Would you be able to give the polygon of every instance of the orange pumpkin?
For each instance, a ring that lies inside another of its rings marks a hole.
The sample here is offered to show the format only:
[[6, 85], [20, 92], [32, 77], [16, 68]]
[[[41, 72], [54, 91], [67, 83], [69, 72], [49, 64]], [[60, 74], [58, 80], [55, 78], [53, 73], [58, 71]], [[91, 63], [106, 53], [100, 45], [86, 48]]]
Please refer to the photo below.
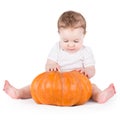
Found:
[[76, 71], [64, 72], [56, 72], [53, 71], [49, 72], [45, 72], [41, 74], [38, 75], [33, 81], [31, 85], [31, 93], [32, 97], [36, 103], [41, 104], [47, 104], [63, 106], [68, 106], [84, 104], [86, 102], [90, 99], [92, 92], [92, 87], [90, 82], [88, 78], [82, 74]]

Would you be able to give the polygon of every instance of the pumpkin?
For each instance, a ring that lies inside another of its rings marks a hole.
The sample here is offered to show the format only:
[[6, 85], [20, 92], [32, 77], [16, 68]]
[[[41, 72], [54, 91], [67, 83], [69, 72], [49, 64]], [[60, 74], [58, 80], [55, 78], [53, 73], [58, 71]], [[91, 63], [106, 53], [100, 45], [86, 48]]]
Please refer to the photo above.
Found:
[[30, 91], [31, 89], [31, 95], [34, 101], [39, 104], [46, 104], [62, 106], [66, 106], [79, 105], [83, 104], [89, 100], [91, 96], [92, 92], [92, 86], [88, 78], [82, 74], [76, 71], [64, 72], [53, 71], [49, 72], [44, 72], [40, 74], [36, 77], [34, 79], [31, 84]]

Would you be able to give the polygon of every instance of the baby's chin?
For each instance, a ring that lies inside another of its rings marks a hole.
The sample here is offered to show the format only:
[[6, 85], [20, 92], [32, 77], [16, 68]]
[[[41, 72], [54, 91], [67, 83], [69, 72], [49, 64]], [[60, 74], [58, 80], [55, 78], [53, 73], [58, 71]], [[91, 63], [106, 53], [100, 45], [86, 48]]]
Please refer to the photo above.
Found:
[[65, 49], [67, 50], [63, 50], [69, 53], [75, 53], [79, 50], [75, 49]]

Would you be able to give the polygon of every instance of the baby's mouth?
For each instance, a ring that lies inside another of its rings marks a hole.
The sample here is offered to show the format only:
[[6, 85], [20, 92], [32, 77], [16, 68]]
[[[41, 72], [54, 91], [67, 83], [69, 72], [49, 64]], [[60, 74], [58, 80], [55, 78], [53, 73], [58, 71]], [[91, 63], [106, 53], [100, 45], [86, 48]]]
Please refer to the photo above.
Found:
[[70, 52], [75, 52], [77, 50], [73, 48], [71, 49], [66, 49]]
[[68, 48], [68, 50], [72, 51], [76, 50], [73, 48]]

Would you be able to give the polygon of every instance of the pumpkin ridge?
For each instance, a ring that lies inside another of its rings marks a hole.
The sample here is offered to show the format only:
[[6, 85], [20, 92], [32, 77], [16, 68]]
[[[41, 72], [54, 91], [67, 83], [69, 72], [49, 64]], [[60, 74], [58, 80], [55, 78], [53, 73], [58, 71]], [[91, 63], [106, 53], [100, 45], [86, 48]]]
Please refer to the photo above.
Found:
[[63, 87], [64, 80], [63, 73], [62, 71], [60, 75], [61, 85], [61, 99], [62, 99], [61, 103], [62, 107], [64, 104], [63, 100], [64, 102], [64, 95], [63, 97], [64, 93], [64, 85]]
[[[39, 78], [44, 76], [46, 73], [44, 71], [42, 74], [38, 74], [33, 80], [30, 87], [30, 90], [32, 98], [34, 99], [36, 103], [40, 104], [42, 102], [39, 100], [39, 96], [36, 94], [40, 93], [38, 92], [39, 82]], [[37, 83], [38, 83], [38, 84], [37, 85]]]
[[79, 76], [80, 73], [76, 71], [71, 72], [74, 74], [72, 75], [77, 77], [75, 78], [78, 86], [79, 88], [78, 97], [79, 95], [78, 101], [77, 99], [75, 105], [79, 105], [78, 104], [81, 98], [81, 94], [80, 96], [81, 92], [81, 88], [82, 90], [81, 84], [81, 80]]

